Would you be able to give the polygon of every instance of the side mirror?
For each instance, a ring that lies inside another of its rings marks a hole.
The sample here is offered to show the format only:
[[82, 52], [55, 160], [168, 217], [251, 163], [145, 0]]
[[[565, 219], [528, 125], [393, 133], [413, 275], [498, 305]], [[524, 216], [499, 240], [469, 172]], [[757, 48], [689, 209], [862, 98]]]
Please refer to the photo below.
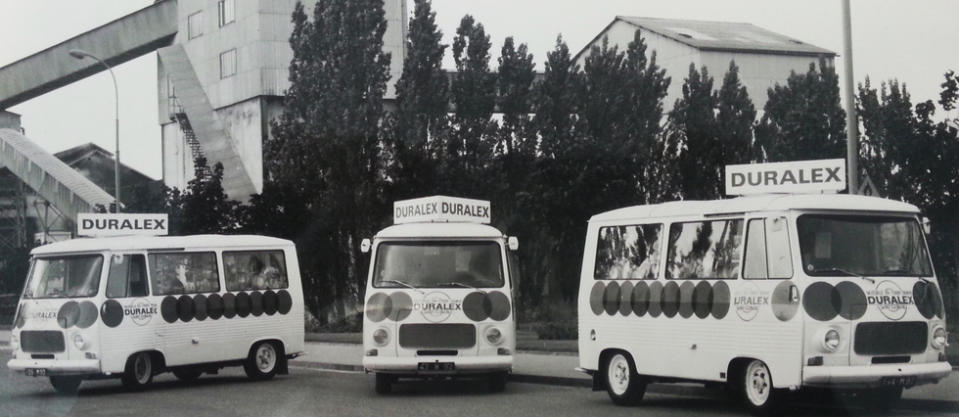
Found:
[[931, 222], [929, 218], [924, 216], [920, 217], [920, 218], [924, 233], [928, 235], [931, 234]]
[[507, 240], [508, 248], [512, 251], [517, 251], [519, 248], [519, 241], [517, 237], [513, 236], [509, 236]]
[[364, 238], [361, 242], [361, 246], [360, 248], [362, 253], [369, 253], [369, 252], [371, 248], [371, 240], [368, 238]]

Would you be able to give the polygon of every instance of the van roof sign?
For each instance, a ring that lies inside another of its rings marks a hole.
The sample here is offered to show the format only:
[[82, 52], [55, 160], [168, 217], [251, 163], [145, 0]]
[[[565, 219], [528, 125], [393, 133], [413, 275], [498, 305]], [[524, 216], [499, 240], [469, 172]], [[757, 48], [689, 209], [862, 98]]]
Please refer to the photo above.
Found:
[[168, 215], [164, 213], [145, 214], [141, 213], [79, 213], [77, 217], [77, 236], [99, 237], [133, 235], [159, 236], [168, 235]]
[[490, 201], [443, 196], [433, 196], [415, 199], [403, 200], [394, 202], [394, 224], [399, 224], [423, 222], [462, 222], [490, 224]]
[[828, 159], [822, 160], [792, 161], [788, 162], [755, 164], [726, 165], [725, 174], [725, 189], [726, 195], [741, 195], [775, 193], [804, 193], [828, 191], [840, 191], [846, 188], [845, 159]]

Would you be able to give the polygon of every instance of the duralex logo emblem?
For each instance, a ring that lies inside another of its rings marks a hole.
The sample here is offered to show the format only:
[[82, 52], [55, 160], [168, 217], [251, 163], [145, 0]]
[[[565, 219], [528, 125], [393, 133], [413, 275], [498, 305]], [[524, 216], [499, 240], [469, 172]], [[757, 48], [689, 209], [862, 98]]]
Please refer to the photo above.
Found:
[[414, 302], [412, 307], [414, 311], [419, 311], [427, 321], [436, 323], [446, 321], [456, 311], [462, 311], [462, 300], [456, 299], [451, 299], [447, 294], [440, 292], [432, 292], [425, 295], [422, 300]]
[[733, 301], [737, 315], [744, 321], [750, 321], [756, 318], [761, 307], [770, 304], [770, 295], [768, 291], [761, 291], [755, 283], [748, 283], [743, 285], [734, 298]]
[[884, 316], [892, 320], [900, 320], [905, 316], [908, 305], [914, 304], [912, 292], [903, 290], [892, 281], [883, 281], [876, 285], [876, 290], [871, 290], [866, 292], [867, 304], [876, 306]]
[[36, 305], [36, 310], [30, 309], [32, 310], [28, 317], [33, 319], [42, 320], [56, 320], [58, 313], [57, 309], [52, 307], [49, 303], [43, 302]]
[[132, 301], [130, 304], [123, 306], [123, 310], [124, 316], [129, 317], [137, 326], [143, 326], [149, 323], [154, 315], [158, 314], [158, 305], [155, 303], [151, 303], [146, 300], [141, 298]]

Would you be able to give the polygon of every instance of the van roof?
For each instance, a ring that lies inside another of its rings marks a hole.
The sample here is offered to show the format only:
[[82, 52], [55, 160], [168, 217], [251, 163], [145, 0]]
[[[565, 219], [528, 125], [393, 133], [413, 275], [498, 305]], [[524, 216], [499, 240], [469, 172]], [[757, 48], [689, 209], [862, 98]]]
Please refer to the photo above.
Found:
[[59, 253], [100, 251], [107, 250], [136, 250], [159, 249], [190, 248], [198, 247], [207, 248], [228, 248], [270, 246], [293, 246], [291, 241], [277, 238], [254, 235], [193, 235], [189, 236], [127, 236], [92, 238], [81, 238], [58, 242], [34, 248], [30, 253], [37, 255]]
[[421, 223], [411, 223], [389, 226], [380, 231], [376, 235], [377, 238], [414, 238], [418, 237], [427, 238], [455, 238], [459, 237], [472, 238], [476, 237], [487, 238], [503, 237], [504, 233], [493, 227], [485, 224], [456, 222], [423, 222]]
[[741, 197], [729, 199], [698, 201], [693, 200], [669, 202], [659, 204], [631, 206], [597, 214], [592, 217], [590, 221], [597, 221], [642, 218], [705, 215], [798, 209], [819, 210], [846, 210], [880, 212], [897, 212], [913, 214], [919, 213], [919, 209], [914, 205], [898, 201], [874, 197], [844, 194], [782, 194]]

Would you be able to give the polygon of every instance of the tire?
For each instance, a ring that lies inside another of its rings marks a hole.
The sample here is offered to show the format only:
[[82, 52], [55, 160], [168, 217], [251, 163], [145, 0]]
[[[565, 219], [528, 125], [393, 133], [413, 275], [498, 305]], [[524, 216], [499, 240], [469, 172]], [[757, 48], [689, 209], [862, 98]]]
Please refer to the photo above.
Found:
[[375, 392], [382, 395], [385, 394], [389, 394], [392, 390], [392, 383], [395, 381], [392, 375], [381, 373], [375, 373]]
[[201, 376], [202, 372], [201, 370], [194, 368], [183, 368], [172, 371], [175, 377], [180, 380], [186, 382], [198, 380], [197, 379]]
[[623, 406], [632, 406], [637, 404], [642, 400], [646, 390], [647, 384], [646, 380], [636, 372], [635, 366], [631, 358], [626, 354], [622, 352], [614, 352], [605, 363], [604, 370], [605, 383], [609, 397], [616, 405]]
[[498, 393], [504, 391], [507, 381], [508, 374], [505, 372], [496, 372], [489, 375], [488, 380], [488, 387], [490, 392]]
[[78, 376], [50, 376], [49, 379], [51, 384], [58, 394], [65, 395], [73, 395], [77, 394], [80, 385], [82, 381], [82, 378]]
[[888, 412], [898, 403], [902, 396], [903, 391], [903, 387], [882, 387], [862, 391], [859, 396], [861, 403], [865, 409], [874, 412]]
[[773, 388], [773, 381], [768, 366], [763, 362], [755, 359], [750, 361], [742, 368], [742, 374], [739, 380], [739, 391], [742, 395], [743, 401], [750, 412], [755, 415], [768, 415], [776, 411], [781, 402], [783, 394], [782, 390]]
[[268, 380], [273, 378], [276, 374], [279, 367], [280, 359], [279, 351], [274, 343], [265, 341], [255, 343], [250, 351], [249, 357], [244, 364], [244, 369], [248, 377], [254, 380]]
[[121, 378], [123, 385], [130, 389], [137, 390], [146, 388], [152, 381], [155, 369], [152, 355], [147, 352], [139, 352], [129, 357], [123, 374]]

